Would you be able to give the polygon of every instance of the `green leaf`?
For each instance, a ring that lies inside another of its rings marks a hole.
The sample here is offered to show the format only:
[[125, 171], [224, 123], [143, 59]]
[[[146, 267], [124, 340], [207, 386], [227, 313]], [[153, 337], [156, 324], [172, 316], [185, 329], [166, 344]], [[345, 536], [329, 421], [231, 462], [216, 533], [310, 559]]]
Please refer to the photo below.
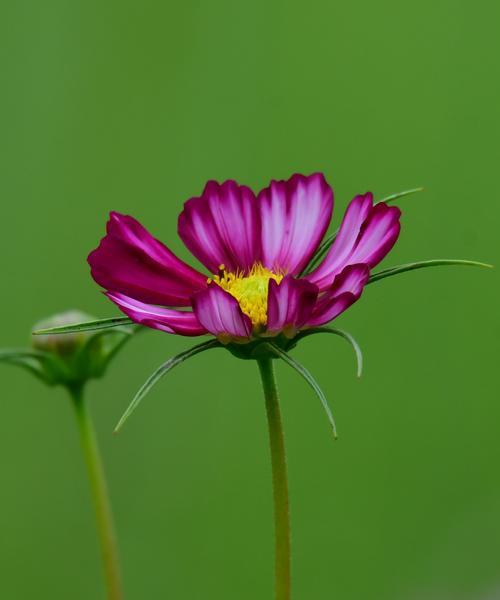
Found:
[[376, 204], [382, 203], [382, 202], [386, 203], [390, 203], [401, 198], [415, 193], [424, 191], [424, 187], [417, 187], [390, 195], [376, 202]]
[[337, 432], [334, 418], [325, 396], [318, 384], [308, 370], [295, 360], [286, 352], [271, 342], [268, 342], [267, 345], [275, 354], [300, 374], [312, 388], [320, 400], [329, 420], [335, 439], [337, 438]]
[[44, 358], [44, 353], [35, 350], [25, 349], [13, 349], [7, 348], [5, 349], [0, 349], [0, 362], [11, 362], [12, 360], [16, 360], [20, 358], [35, 358], [37, 359]]
[[363, 358], [361, 349], [359, 345], [351, 334], [342, 330], [330, 327], [314, 327], [316, 328], [307, 329], [299, 333], [294, 339], [294, 342], [309, 336], [320, 333], [326, 333], [339, 336], [345, 339], [352, 347], [355, 353], [357, 361], [357, 376], [361, 378], [363, 366]]
[[129, 325], [134, 322], [128, 317], [112, 317], [114, 318], [109, 318], [64, 326], [38, 330], [33, 332], [33, 335], [63, 334], [70, 333], [75, 333], [85, 331], [97, 330], [120, 326]]
[[[340, 226], [336, 231], [328, 236], [322, 243], [316, 251], [308, 265], [300, 275], [303, 276], [313, 271], [318, 266], [329, 250], [338, 234]], [[424, 187], [417, 187], [390, 195], [376, 202], [375, 205], [383, 202], [390, 203], [400, 198], [419, 192], [424, 191]]]
[[178, 365], [197, 354], [213, 348], [222, 347], [221, 343], [216, 340], [211, 340], [197, 345], [171, 358], [157, 369], [146, 381], [141, 387], [135, 396], [115, 428], [115, 434], [119, 431], [135, 409], [152, 388], [165, 374]]
[[0, 349], [0, 362], [21, 367], [25, 369], [49, 385], [54, 385], [57, 381], [61, 373], [65, 373], [64, 366], [58, 358], [46, 353], [35, 350], [27, 349]]
[[432, 260], [429, 260], [403, 264], [380, 271], [371, 275], [367, 283], [372, 283], [379, 280], [404, 272], [428, 267], [457, 265], [462, 266], [467, 266], [489, 268], [493, 268], [493, 265], [475, 261], [455, 259], [436, 259]]

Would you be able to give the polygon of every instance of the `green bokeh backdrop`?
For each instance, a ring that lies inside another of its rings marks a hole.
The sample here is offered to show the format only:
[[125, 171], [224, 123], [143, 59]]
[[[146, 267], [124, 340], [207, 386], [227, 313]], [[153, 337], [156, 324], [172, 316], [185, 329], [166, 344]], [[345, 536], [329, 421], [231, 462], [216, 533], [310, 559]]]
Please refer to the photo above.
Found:
[[[1, 202], [1, 346], [25, 345], [32, 323], [49, 313], [75, 307], [103, 317], [117, 314], [89, 277], [85, 257], [101, 238], [109, 209], [133, 214], [184, 258], [189, 256], [176, 236], [176, 218], [184, 200], [199, 193], [207, 179], [234, 178], [257, 188], [296, 172], [324, 171], [336, 193], [336, 222], [352, 195], [369, 189], [379, 196], [422, 184], [427, 192], [404, 200], [403, 235], [385, 265], [437, 257], [469, 258], [499, 263], [498, 141], [500, 132], [498, 62], [498, 9], [494, 3], [444, 0], [359, 2], [121, 2], [19, 0], [1, 5]], [[337, 322], [357, 336], [365, 354], [365, 375], [356, 381], [352, 352], [339, 338], [309, 338], [294, 354], [317, 375], [335, 410], [341, 439], [333, 444], [320, 404], [302, 381], [284, 365], [278, 368], [289, 456], [293, 527], [295, 599], [484, 600], [500, 597], [500, 459], [498, 386], [499, 282], [496, 271], [450, 268], [414, 272], [370, 286], [362, 300]], [[88, 387], [111, 484], [128, 599], [244, 600], [272, 598], [272, 531], [270, 477], [265, 419], [256, 366], [220, 352], [203, 355], [182, 366], [159, 385], [117, 438], [110, 432], [138, 386], [163, 359], [188, 347], [191, 341], [152, 331], [134, 340], [113, 365], [105, 380]], [[21, 371], [1, 367], [0, 597], [8, 599], [92, 600], [103, 598], [92, 511], [71, 407], [62, 390], [47, 389]]]

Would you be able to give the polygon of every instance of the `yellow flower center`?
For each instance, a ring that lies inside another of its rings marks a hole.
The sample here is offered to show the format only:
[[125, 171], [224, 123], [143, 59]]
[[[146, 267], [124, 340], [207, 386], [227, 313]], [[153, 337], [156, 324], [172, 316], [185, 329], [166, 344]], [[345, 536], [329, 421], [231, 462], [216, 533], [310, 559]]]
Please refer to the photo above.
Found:
[[220, 274], [209, 279], [209, 283], [214, 282], [234, 297], [238, 302], [243, 313], [247, 315], [251, 320], [254, 327], [259, 328], [267, 325], [267, 311], [268, 289], [269, 281], [272, 279], [280, 283], [284, 275], [279, 273], [275, 273], [265, 267], [259, 263], [255, 263], [248, 274], [227, 272], [224, 265], [220, 265]]

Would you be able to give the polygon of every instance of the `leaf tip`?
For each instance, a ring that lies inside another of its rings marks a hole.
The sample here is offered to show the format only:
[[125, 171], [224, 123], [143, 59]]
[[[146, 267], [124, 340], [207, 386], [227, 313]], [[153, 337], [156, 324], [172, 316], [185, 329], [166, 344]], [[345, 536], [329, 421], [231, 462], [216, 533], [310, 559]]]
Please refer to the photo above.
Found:
[[122, 416], [116, 425], [113, 431], [113, 435], [118, 435], [121, 431], [125, 421], [125, 418]]

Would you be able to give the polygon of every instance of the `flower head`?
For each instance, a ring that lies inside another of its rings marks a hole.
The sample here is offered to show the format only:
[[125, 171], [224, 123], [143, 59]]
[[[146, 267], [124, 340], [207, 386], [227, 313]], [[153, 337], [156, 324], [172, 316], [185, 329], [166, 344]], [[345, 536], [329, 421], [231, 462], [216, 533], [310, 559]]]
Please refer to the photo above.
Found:
[[107, 234], [88, 258], [93, 278], [106, 290], [106, 295], [133, 321], [152, 328], [187, 336], [212, 334], [224, 343], [248, 343], [259, 339], [280, 336], [292, 338], [301, 330], [322, 325], [334, 319], [359, 298], [373, 267], [379, 263], [395, 244], [400, 230], [400, 210], [383, 203], [374, 204], [372, 193], [356, 196], [349, 205], [335, 241], [319, 266], [306, 275], [301, 275], [318, 248], [330, 223], [333, 209], [333, 193], [321, 173], [308, 176], [294, 175], [287, 181], [275, 181], [257, 194], [231, 180], [223, 183], [208, 182], [201, 196], [187, 200], [178, 220], [178, 233], [187, 247], [208, 272], [202, 273], [182, 261], [132, 217], [113, 212], [107, 225]]

